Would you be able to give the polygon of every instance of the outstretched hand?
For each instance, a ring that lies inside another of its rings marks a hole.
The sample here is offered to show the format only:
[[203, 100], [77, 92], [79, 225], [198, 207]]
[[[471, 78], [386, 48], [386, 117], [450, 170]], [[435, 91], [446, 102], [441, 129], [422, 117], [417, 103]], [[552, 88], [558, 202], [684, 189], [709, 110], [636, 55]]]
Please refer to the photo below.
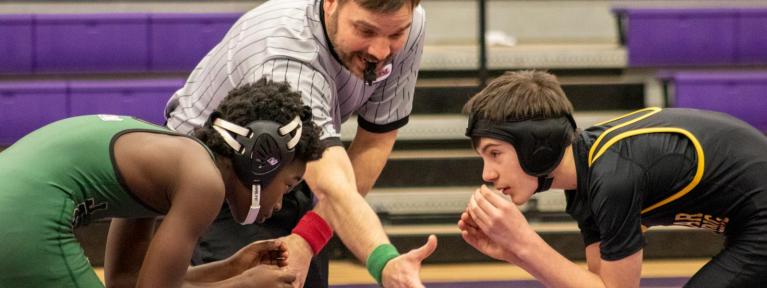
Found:
[[437, 237], [434, 235], [430, 235], [426, 243], [422, 246], [412, 250], [393, 259], [387, 263], [383, 270], [382, 277], [382, 283], [384, 287], [396, 287], [419, 288], [424, 287], [419, 275], [422, 261], [431, 255], [437, 249]]

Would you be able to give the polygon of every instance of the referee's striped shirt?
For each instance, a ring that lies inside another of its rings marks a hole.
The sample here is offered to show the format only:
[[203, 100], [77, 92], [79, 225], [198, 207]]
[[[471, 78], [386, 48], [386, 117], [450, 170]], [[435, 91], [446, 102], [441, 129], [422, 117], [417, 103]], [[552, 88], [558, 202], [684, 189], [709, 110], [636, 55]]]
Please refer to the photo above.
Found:
[[233, 88], [265, 77], [275, 81], [286, 81], [295, 89], [301, 91], [304, 103], [312, 108], [314, 122], [323, 129], [322, 141], [329, 145], [340, 145], [340, 125], [354, 113], [358, 115], [359, 126], [371, 132], [386, 132], [405, 126], [411, 113], [414, 90], [425, 36], [425, 15], [421, 6], [414, 9], [412, 25], [405, 46], [393, 56], [390, 75], [368, 87], [361, 79], [353, 75], [332, 56], [320, 16], [321, 0], [279, 0], [268, 1], [247, 13], [236, 22], [219, 44], [205, 56], [190, 75], [184, 87], [177, 91], [168, 102], [166, 110], [168, 128], [188, 134], [195, 128], [203, 125], [214, 109]]

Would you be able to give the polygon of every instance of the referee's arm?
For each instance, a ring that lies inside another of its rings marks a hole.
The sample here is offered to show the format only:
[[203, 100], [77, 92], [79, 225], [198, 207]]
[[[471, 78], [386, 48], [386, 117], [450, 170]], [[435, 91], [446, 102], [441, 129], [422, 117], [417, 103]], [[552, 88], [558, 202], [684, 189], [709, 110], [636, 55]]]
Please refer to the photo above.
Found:
[[364, 262], [369, 254], [377, 245], [390, 242], [377, 216], [358, 191], [355, 173], [350, 157], [342, 146], [331, 146], [326, 149], [320, 159], [308, 163], [305, 175], [305, 180], [319, 200], [314, 210], [328, 221], [345, 244], [355, 255], [359, 259]]

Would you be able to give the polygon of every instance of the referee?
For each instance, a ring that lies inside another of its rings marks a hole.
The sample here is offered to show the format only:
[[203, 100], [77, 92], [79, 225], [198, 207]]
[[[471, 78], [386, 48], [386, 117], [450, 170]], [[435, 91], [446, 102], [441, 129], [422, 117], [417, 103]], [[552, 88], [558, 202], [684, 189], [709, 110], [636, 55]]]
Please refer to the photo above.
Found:
[[[305, 183], [285, 197], [281, 210], [265, 223], [241, 226], [231, 219], [228, 208], [224, 207], [208, 234], [201, 238], [194, 261], [199, 264], [226, 258], [244, 246], [256, 240], [282, 237], [290, 252], [289, 267], [299, 274], [298, 287], [305, 278], [305, 287], [327, 287], [327, 255], [320, 253], [316, 239], [304, 239], [290, 231], [307, 211], [313, 210], [329, 222], [333, 229], [357, 258], [366, 263], [371, 274], [379, 283], [394, 287], [423, 287], [419, 277], [420, 264], [436, 247], [436, 238], [429, 240], [426, 245], [401, 256], [390, 243], [376, 215], [363, 198], [371, 189], [391, 152], [398, 130], [409, 121], [425, 35], [425, 13], [418, 0], [282, 0], [267, 2], [248, 12], [237, 21], [219, 44], [204, 57], [191, 74], [185, 85], [172, 96], [166, 107], [167, 127], [187, 134], [203, 124], [230, 89], [265, 78], [276, 81], [285, 81], [301, 93], [304, 104], [311, 107], [314, 122], [323, 130], [321, 140], [326, 149], [321, 159], [308, 164]], [[340, 137], [341, 123], [349, 119], [352, 114], [357, 114], [358, 128], [349, 149], [344, 149]]]

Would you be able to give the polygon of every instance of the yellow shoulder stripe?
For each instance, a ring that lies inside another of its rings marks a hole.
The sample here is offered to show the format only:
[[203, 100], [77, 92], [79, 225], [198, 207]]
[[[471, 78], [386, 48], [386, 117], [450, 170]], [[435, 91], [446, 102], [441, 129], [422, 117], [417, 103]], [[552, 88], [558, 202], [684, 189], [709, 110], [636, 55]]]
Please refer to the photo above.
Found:
[[589, 167], [595, 161], [593, 153], [599, 145], [603, 139], [610, 133], [615, 130], [626, 126], [639, 121], [648, 117], [661, 111], [663, 109], [656, 107], [649, 107], [643, 109], [632, 112], [618, 117], [613, 119], [595, 124], [594, 126], [600, 126], [610, 122], [616, 121], [637, 114], [648, 112], [650, 112], [646, 114], [616, 126], [610, 128], [605, 131], [596, 139], [589, 152], [588, 159]]
[[686, 130], [680, 128], [670, 127], [657, 127], [655, 128], [647, 128], [628, 131], [620, 134], [609, 140], [596, 154], [593, 160], [590, 160], [589, 165], [590, 166], [612, 145], [621, 140], [635, 135], [655, 133], [678, 133], [687, 137], [695, 147], [697, 156], [697, 167], [696, 172], [691, 182], [682, 189], [669, 197], [642, 210], [641, 214], [648, 212], [675, 200], [687, 194], [699, 184], [703, 176], [704, 170], [704, 151], [698, 139], [693, 134]]
[[628, 117], [637, 114], [652, 111], [650, 112], [656, 113], [661, 110], [662, 110], [662, 108], [656, 107], [648, 107], [642, 109], [631, 112], [605, 121], [594, 124], [593, 126], [599, 126]]

